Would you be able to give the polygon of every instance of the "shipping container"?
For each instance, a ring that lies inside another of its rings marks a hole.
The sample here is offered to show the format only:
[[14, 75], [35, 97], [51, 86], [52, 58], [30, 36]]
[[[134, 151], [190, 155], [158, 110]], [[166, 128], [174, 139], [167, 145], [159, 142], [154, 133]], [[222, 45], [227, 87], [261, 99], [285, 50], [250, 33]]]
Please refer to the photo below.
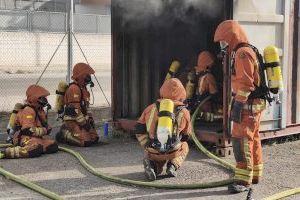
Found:
[[[285, 89], [280, 96], [282, 103], [268, 106], [262, 117], [261, 132], [262, 139], [267, 139], [292, 134], [300, 133], [300, 107], [299, 100], [300, 86], [298, 60], [298, 36], [299, 2], [291, 0], [267, 0], [263, 1], [255, 0], [213, 0], [207, 1], [175, 0], [169, 1], [159, 0], [153, 5], [153, 1], [130, 1], [112, 0], [112, 6], [112, 86], [113, 90], [112, 99], [113, 103], [112, 108], [113, 118], [117, 127], [127, 130], [131, 130], [135, 122], [147, 105], [153, 103], [159, 96], [159, 89], [163, 82], [171, 62], [176, 59], [181, 62], [181, 75], [196, 64], [197, 55], [204, 50], [209, 50], [215, 54], [219, 52], [219, 45], [213, 42], [214, 31], [219, 23], [227, 19], [233, 19], [238, 20], [248, 35], [250, 43], [256, 46], [262, 52], [267, 45], [275, 45], [279, 49]], [[223, 114], [223, 122], [207, 124], [197, 124], [195, 131], [200, 140], [215, 143], [219, 154], [224, 155], [231, 153], [230, 124], [227, 114]], [[223, 113], [227, 113], [230, 97], [230, 77], [227, 72], [222, 70], [222, 64], [218, 63], [219, 67], [215, 69], [217, 78], [223, 91]]]

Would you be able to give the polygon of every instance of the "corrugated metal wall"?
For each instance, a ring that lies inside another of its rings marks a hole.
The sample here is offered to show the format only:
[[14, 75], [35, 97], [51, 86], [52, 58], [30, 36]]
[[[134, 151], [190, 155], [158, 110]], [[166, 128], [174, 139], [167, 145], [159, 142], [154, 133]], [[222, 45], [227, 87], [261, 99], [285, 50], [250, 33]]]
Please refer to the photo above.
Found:
[[[185, 71], [187, 66], [191, 67], [195, 66], [195, 59], [200, 51], [208, 49], [216, 53], [218, 48], [213, 42], [213, 34], [217, 25], [226, 17], [224, 11], [225, 10], [230, 12], [230, 9], [225, 9], [225, 1], [220, 0], [220, 12], [212, 17], [205, 17], [202, 13], [195, 11], [190, 11], [185, 18], [189, 21], [175, 20], [168, 14], [153, 19], [154, 23], [139, 25], [134, 21], [125, 21], [120, 9], [113, 1], [112, 8], [113, 55], [113, 112], [114, 118], [135, 118], [139, 116], [145, 107], [159, 97], [159, 89], [164, 79], [172, 60], [177, 59], [182, 63], [181, 72]], [[169, 22], [166, 24], [162, 24], [163, 21]]]

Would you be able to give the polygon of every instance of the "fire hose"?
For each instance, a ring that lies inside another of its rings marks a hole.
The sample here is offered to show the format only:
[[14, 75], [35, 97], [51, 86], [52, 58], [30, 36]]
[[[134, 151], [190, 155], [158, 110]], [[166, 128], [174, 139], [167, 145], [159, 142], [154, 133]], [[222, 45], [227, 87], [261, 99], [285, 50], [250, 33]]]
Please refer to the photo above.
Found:
[[[165, 184], [152, 182], [148, 182], [126, 179], [121, 178], [107, 174], [97, 170], [91, 165], [77, 152], [73, 150], [63, 147], [59, 147], [59, 150], [68, 153], [78, 159], [81, 165], [92, 174], [105, 180], [119, 184], [133, 186], [147, 187], [163, 189], [200, 189], [218, 187], [222, 186], [227, 185], [233, 182], [233, 179], [229, 179], [220, 181], [205, 183], [183, 184]], [[20, 177], [14, 175], [6, 171], [0, 167], [0, 173], [6, 177], [11, 179], [18, 183], [19, 183], [51, 199], [63, 199], [58, 195], [27, 181]], [[227, 169], [234, 170], [235, 168], [233, 165], [227, 162], [216, 156], [207, 150], [199, 141], [195, 135], [193, 130], [192, 138], [196, 145], [198, 149], [210, 158], [215, 160]], [[296, 194], [300, 193], [300, 187], [295, 189], [286, 191], [266, 198], [265, 200], [273, 200]], [[204, 103], [210, 99], [210, 97], [206, 97], [198, 106], [192, 117], [192, 121], [193, 127], [198, 112], [201, 107]], [[6, 144], [2, 146], [0, 143], [0, 148], [6, 147], [10, 146]]]

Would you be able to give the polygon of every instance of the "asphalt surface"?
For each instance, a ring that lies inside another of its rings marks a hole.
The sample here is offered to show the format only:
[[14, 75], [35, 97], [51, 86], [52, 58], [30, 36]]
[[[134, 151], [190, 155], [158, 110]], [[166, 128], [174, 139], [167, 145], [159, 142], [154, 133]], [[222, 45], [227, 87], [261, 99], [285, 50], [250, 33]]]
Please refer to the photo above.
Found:
[[[25, 93], [28, 86], [36, 83], [40, 74], [0, 74], [0, 111], [11, 111], [11, 110], [16, 102], [22, 102], [25, 98]], [[46, 72], [39, 83], [41, 85], [48, 89], [51, 94], [48, 99], [51, 104], [54, 105], [55, 99], [55, 93], [57, 86], [60, 81], [64, 81], [66, 77], [65, 73], [52, 73], [50, 74]], [[99, 81], [109, 101], [111, 100], [111, 74], [108, 70], [103, 72], [100, 72], [96, 74]], [[95, 80], [94, 79], [95, 86], [93, 89], [95, 99], [97, 99], [94, 104], [94, 106], [102, 106], [107, 105], [106, 101], [103, 95], [100, 90], [100, 89]]]
[[[246, 200], [246, 193], [234, 195], [228, 195], [226, 187], [215, 188], [200, 190], [165, 190], [146, 188], [124, 186], [102, 180], [88, 173], [79, 163], [74, 157], [60, 151], [59, 153], [50, 155], [44, 155], [40, 158], [12, 160], [0, 160], [0, 166], [18, 175], [20, 175], [44, 187], [61, 195], [66, 199], [177, 199], [201, 199], [214, 200], [218, 199], [225, 200]], [[145, 180], [142, 164], [143, 152], [135, 140], [128, 137], [109, 138], [109, 144], [100, 144], [94, 147], [86, 148], [71, 147], [82, 154], [87, 160], [91, 164], [99, 170], [116, 176], [138, 180]], [[264, 146], [263, 150], [265, 166], [264, 177], [260, 184], [253, 186], [254, 192], [253, 198], [257, 200], [275, 193], [300, 186], [300, 141], [282, 144], [278, 144], [271, 146]], [[193, 146], [183, 166], [178, 172], [178, 177], [158, 180], [157, 182], [170, 183], [195, 183], [213, 181], [224, 179], [231, 177], [232, 173], [197, 151]], [[45, 199], [44, 197], [0, 176], [0, 199], [14, 200], [17, 199]], [[300, 196], [294, 196], [287, 199], [300, 199]], [[233, 163], [233, 156], [225, 159]], [[0, 141], [3, 141], [4, 135], [0, 135]]]

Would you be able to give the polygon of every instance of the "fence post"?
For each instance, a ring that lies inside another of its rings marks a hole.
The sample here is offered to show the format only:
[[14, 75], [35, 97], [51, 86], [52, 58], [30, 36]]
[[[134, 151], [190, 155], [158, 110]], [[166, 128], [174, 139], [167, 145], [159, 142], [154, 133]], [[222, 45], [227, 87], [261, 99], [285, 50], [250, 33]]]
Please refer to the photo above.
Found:
[[73, 64], [73, 0], [69, 0], [68, 17], [68, 63], [67, 78], [66, 78], [68, 83], [72, 82], [71, 81], [71, 77]]

